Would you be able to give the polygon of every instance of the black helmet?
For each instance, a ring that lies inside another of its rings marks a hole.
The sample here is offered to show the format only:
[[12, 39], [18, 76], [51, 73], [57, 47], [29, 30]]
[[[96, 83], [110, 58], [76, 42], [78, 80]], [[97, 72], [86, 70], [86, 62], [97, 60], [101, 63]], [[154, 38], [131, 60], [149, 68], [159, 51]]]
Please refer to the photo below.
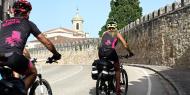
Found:
[[115, 21], [111, 21], [107, 24], [107, 28], [116, 28], [117, 27], [117, 23]]
[[13, 8], [14, 14], [20, 13], [25, 14], [26, 14], [32, 10], [32, 6], [31, 6], [30, 2], [29, 2], [25, 0], [19, 0], [15, 2], [14, 1]]

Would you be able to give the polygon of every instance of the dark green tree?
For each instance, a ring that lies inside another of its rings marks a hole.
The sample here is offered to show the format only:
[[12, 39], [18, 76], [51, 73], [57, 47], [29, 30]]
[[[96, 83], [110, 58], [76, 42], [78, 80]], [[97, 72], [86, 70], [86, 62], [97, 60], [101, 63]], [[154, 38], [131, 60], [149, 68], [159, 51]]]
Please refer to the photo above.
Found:
[[107, 20], [105, 25], [101, 28], [101, 31], [99, 31], [99, 36], [103, 35], [102, 34], [106, 29], [106, 25], [109, 21], [114, 19], [117, 22], [118, 26], [117, 28], [120, 29], [124, 27], [131, 22], [132, 22], [141, 17], [142, 15], [142, 7], [139, 6], [140, 4], [139, 0], [111, 0], [110, 4], [111, 8], [111, 10], [109, 14], [109, 16]]

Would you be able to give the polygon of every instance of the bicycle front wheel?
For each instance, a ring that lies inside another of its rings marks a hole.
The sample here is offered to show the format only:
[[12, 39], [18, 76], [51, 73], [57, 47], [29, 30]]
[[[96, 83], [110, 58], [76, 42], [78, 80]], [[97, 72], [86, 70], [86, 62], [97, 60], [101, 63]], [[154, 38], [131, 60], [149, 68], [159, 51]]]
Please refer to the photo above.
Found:
[[42, 79], [40, 84], [40, 81], [36, 81], [32, 86], [30, 90], [29, 95], [52, 95], [52, 90], [49, 83], [44, 79]]
[[125, 95], [127, 95], [128, 87], [128, 77], [127, 73], [123, 68], [121, 71], [121, 80], [120, 85], [121, 83], [121, 89], [124, 94]]

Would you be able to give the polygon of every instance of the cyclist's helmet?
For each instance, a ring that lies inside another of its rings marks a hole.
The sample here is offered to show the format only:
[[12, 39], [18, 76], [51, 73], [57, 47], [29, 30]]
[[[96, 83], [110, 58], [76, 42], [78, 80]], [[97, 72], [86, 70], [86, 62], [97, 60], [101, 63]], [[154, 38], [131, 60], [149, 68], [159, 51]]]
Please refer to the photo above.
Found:
[[18, 1], [14, 2], [13, 7], [14, 14], [20, 14], [25, 15], [32, 10], [32, 6], [31, 6], [30, 2], [29, 2], [25, 0], [16, 0]]
[[107, 24], [107, 28], [116, 28], [117, 27], [117, 23], [114, 21], [112, 21]]

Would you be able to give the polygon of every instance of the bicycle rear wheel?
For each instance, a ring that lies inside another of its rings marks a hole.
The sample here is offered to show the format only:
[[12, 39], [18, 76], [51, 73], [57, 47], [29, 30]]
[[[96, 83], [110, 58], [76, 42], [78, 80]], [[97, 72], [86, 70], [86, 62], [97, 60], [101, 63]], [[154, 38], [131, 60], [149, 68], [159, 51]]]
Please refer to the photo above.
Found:
[[29, 95], [52, 95], [52, 90], [49, 83], [44, 79], [42, 79], [40, 84], [40, 81], [36, 81], [33, 85], [30, 90]]
[[100, 73], [96, 82], [96, 95], [108, 95], [108, 85], [106, 85], [106, 81], [102, 81], [101, 76], [102, 78], [102, 74]]
[[121, 89], [123, 93], [123, 95], [126, 95], [128, 90], [128, 77], [127, 73], [123, 68], [121, 71], [121, 80], [120, 85], [121, 83]]

